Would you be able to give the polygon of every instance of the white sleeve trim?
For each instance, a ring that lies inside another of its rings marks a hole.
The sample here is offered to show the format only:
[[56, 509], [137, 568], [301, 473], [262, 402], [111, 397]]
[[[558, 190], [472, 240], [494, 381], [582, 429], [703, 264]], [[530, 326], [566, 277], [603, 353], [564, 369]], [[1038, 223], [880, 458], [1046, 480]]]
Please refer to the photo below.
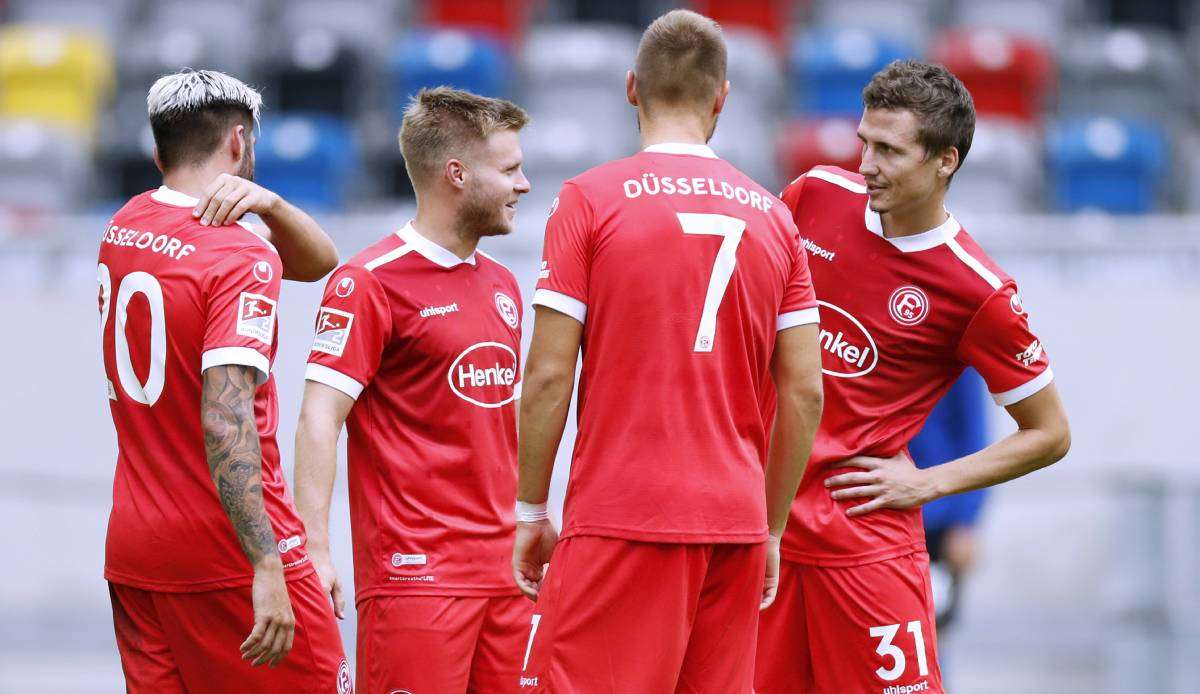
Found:
[[997, 404], [1004, 407], [1012, 405], [1035, 394], [1050, 384], [1053, 379], [1053, 372], [1048, 366], [1045, 371], [1024, 384], [1008, 391], [1000, 393], [993, 393], [992, 396]]
[[532, 301], [533, 305], [541, 305], [556, 310], [573, 318], [584, 324], [587, 312], [587, 305], [575, 298], [562, 293], [546, 289], [536, 289]]
[[809, 308], [780, 314], [777, 319], [777, 331], [782, 331], [790, 328], [808, 324], [819, 323], [819, 313], [818, 308], [814, 306]]
[[354, 379], [329, 367], [315, 363], [308, 363], [306, 368], [305, 379], [329, 386], [344, 393], [356, 401], [364, 388], [364, 386]]
[[522, 388], [523, 380], [514, 385], [513, 396], [513, 400], [519, 400], [522, 395]]
[[201, 373], [211, 367], [225, 365], [241, 365], [253, 367], [259, 371], [258, 380], [259, 386], [269, 378], [271, 365], [267, 357], [253, 348], [238, 346], [230, 346], [211, 349], [202, 353]]

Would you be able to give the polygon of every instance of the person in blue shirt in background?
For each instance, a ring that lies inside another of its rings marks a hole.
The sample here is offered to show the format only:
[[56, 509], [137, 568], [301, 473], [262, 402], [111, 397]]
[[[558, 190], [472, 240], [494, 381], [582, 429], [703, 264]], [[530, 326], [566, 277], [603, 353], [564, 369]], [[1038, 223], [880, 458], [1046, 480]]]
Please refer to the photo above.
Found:
[[[977, 537], [975, 529], [987, 496], [987, 490], [980, 490], [941, 498], [923, 506], [927, 547], [931, 561], [930, 570], [939, 632], [953, 623], [959, 605], [963, 582], [975, 563], [977, 552]], [[944, 463], [981, 450], [989, 443], [986, 409], [990, 400], [983, 379], [972, 369], [967, 369], [932, 411], [922, 430], [909, 444], [911, 456], [918, 467], [925, 468]]]

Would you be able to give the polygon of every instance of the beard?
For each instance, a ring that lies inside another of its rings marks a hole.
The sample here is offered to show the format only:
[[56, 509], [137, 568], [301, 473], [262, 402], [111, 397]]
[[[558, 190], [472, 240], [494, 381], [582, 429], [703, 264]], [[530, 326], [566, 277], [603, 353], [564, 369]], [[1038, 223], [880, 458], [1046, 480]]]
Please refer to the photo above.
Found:
[[247, 149], [245, 151], [236, 174], [239, 177], [252, 182], [254, 181], [255, 165], [253, 150]]
[[504, 200], [498, 197], [490, 198], [478, 195], [470, 195], [462, 201], [457, 213], [456, 227], [460, 232], [479, 237], [502, 235], [510, 233], [512, 229], [511, 224], [506, 216]]

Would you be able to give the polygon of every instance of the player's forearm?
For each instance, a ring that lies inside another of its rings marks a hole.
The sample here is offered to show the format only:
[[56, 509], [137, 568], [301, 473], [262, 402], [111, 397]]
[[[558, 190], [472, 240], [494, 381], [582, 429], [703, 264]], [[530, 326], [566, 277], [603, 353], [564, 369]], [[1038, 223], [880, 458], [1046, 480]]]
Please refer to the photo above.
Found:
[[334, 269], [338, 261], [338, 252], [332, 240], [311, 216], [280, 197], [269, 212], [259, 215], [269, 229], [271, 242], [278, 250], [286, 279], [308, 282], [317, 281]]
[[254, 394], [257, 386], [255, 369], [246, 366], [224, 365], [205, 369], [201, 413], [207, 461], [218, 496], [247, 558], [256, 571], [262, 568], [281, 568], [274, 531], [265, 509], [262, 492], [262, 461], [259, 434], [254, 414]]
[[1020, 429], [1009, 436], [974, 454], [926, 470], [931, 478], [936, 498], [989, 487], [1009, 481], [1050, 465], [1064, 457], [1070, 445], [1069, 429], [1063, 428], [1040, 428]]
[[332, 422], [306, 417], [302, 415], [296, 435], [295, 498], [298, 512], [305, 526], [309, 551], [329, 551], [329, 516], [332, 492], [336, 478], [337, 458], [337, 443], [342, 427]]
[[819, 386], [815, 389], [787, 391], [781, 390], [778, 399], [778, 407], [765, 472], [769, 531], [777, 537], [781, 536], [785, 528], [793, 501], [807, 465], [823, 408], [823, 398]]
[[544, 503], [547, 499], [556, 453], [564, 430], [574, 384], [573, 364], [571, 369], [540, 370], [535, 367], [527, 369], [523, 380], [519, 422], [519, 463], [518, 500], [529, 503]]

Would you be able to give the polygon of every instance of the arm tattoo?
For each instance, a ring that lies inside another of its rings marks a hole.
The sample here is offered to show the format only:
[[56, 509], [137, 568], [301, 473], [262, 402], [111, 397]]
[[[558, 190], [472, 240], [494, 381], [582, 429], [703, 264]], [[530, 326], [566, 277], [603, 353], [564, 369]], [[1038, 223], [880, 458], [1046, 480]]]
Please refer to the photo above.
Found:
[[221, 365], [204, 370], [201, 413], [207, 459], [211, 475], [221, 503], [232, 524], [243, 550], [252, 565], [276, 550], [274, 532], [265, 510], [262, 493], [262, 463], [259, 435], [254, 414], [254, 397], [256, 386], [256, 373], [253, 367], [238, 365]]

